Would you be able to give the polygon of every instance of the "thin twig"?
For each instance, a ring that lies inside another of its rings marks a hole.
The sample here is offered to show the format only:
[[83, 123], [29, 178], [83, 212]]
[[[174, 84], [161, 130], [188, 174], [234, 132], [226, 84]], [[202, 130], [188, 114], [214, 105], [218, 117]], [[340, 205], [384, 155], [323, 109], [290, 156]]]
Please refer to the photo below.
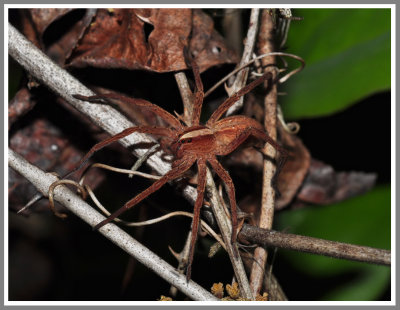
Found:
[[[243, 52], [241, 60], [237, 67], [239, 67], [249, 62], [252, 55], [257, 35], [258, 26], [258, 21], [260, 9], [254, 7], [251, 11], [249, 25], [246, 37], [244, 41], [245, 43]], [[226, 87], [229, 96], [233, 95], [234, 93], [243, 88], [246, 84], [249, 68], [247, 67], [238, 74], [237, 75], [233, 84], [231, 87]], [[232, 115], [243, 106], [243, 96], [237, 102], [228, 109], [226, 115]]]
[[19, 214], [23, 212], [32, 206], [37, 202], [41, 200], [43, 197], [43, 195], [38, 193], [31, 198], [31, 200], [26, 203], [22, 208], [17, 211], [17, 214]]
[[80, 191], [80, 192], [84, 200], [86, 197], [86, 192], [84, 187], [76, 182], [77, 181], [70, 180], [66, 179], [68, 180], [58, 180], [55, 182], [49, 187], [48, 196], [50, 208], [57, 217], [62, 218], [66, 218], [67, 214], [57, 212], [55, 207], [54, 200], [54, 192], [55, 188], [59, 186], [64, 184], [68, 184], [76, 186]]
[[278, 231], [264, 229], [246, 224], [244, 224], [239, 234], [249, 242], [256, 243], [262, 246], [272, 246], [292, 250], [337, 258], [374, 264], [390, 266], [391, 264], [391, 251], [387, 250], [338, 242], [316, 238], [280, 232]]
[[[135, 227], [139, 227], [148, 225], [152, 225], [173, 217], [176, 216], [184, 216], [188, 217], [193, 218], [193, 214], [188, 212], [182, 211], [175, 211], [166, 214], [162, 216], [148, 220], [139, 222], [130, 222], [122, 220], [118, 218], [115, 218], [115, 222], [119, 222], [126, 226]], [[219, 243], [220, 243], [223, 248], [226, 249], [226, 247], [223, 241], [217, 234], [205, 221], [201, 220], [200, 224], [203, 229]], [[99, 201], [89, 186], [85, 185], [85, 189], [93, 201], [96, 205], [106, 216], [110, 216], [111, 214]], [[74, 185], [78, 185], [76, 181]]]
[[242, 294], [242, 297], [252, 300], [254, 299], [253, 295], [251, 291], [249, 283], [245, 269], [242, 261], [240, 255], [236, 257], [234, 253], [234, 249], [230, 246], [231, 242], [232, 227], [230, 219], [226, 215], [224, 207], [220, 200], [217, 189], [213, 180], [212, 175], [209, 169], [207, 167], [207, 187], [210, 198], [211, 206], [221, 232], [224, 242], [227, 246], [227, 251], [233, 266], [234, 272]]
[[118, 168], [108, 165], [100, 163], [94, 163], [90, 165], [83, 171], [79, 183], [82, 185], [86, 175], [91, 169], [96, 168], [100, 168], [111, 171], [124, 174], [141, 176], [141, 177], [153, 180], [157, 180], [161, 178], [160, 176], [156, 176], [151, 174], [145, 173], [138, 171], [127, 169]]
[[[84, 200], [87, 192], [91, 198], [96, 205], [106, 216], [110, 216], [111, 214], [98, 200], [94, 193], [89, 186], [83, 184], [85, 177], [89, 170], [93, 168], [100, 168], [108, 170], [115, 172], [126, 174], [132, 174], [144, 177], [150, 179], [157, 180], [161, 178], [161, 177], [148, 174], [133, 170], [117, 168], [112, 166], [100, 163], [94, 163], [86, 168], [82, 174], [79, 182], [71, 180], [62, 180], [55, 182], [50, 186], [49, 195], [49, 199], [52, 203], [54, 194], [54, 189], [61, 184], [70, 184], [76, 186], [81, 192]], [[176, 211], [164, 215], [158, 218], [141, 222], [129, 222], [116, 218], [115, 221], [122, 223], [126, 226], [142, 226], [154, 224], [175, 216], [185, 216], [193, 218], [193, 214], [188, 212], [180, 211]], [[221, 244], [224, 249], [227, 249], [223, 241], [206, 222], [200, 219], [201, 226], [209, 235], [213, 237]]]
[[300, 127], [299, 123], [295, 122], [293, 122], [287, 123], [284, 118], [282, 110], [280, 106], [281, 105], [277, 105], [277, 117], [284, 130], [290, 134], [292, 134], [293, 135], [298, 133], [300, 129]]
[[[193, 102], [194, 98], [193, 93], [190, 88], [186, 75], [182, 71], [174, 74], [181, 97], [184, 109], [183, 118], [187, 126], [191, 126], [192, 122], [190, 121], [192, 120], [191, 116], [193, 112]], [[190, 242], [192, 234], [191, 228], [187, 235], [186, 241], [184, 247], [180, 253], [176, 255], [178, 261], [178, 265], [177, 270], [181, 273], [183, 273], [189, 259], [190, 251]], [[177, 292], [177, 289], [171, 285], [170, 291], [171, 295], [175, 296]]]
[[[176, 287], [189, 297], [195, 300], [217, 300], [213, 295], [191, 280], [187, 282], [186, 277], [177, 273], [174, 267], [170, 265], [130, 236], [120, 228], [114, 224], [110, 224], [99, 229], [99, 232], [129, 254], [131, 255], [161, 277]], [[29, 180], [39, 191], [45, 194], [49, 191], [49, 187], [57, 180], [57, 177], [49, 173], [45, 173], [40, 169], [31, 164], [15, 152], [9, 149], [8, 156], [8, 160], [9, 166]], [[104, 217], [66, 187], [62, 186], [55, 188], [54, 195], [55, 200], [62, 204], [80, 218], [93, 227], [100, 222], [105, 219]]]
[[[144, 153], [141, 157], [137, 159], [133, 166], [132, 165], [131, 170], [137, 172], [137, 168], [138, 170], [142, 164], [147, 160], [149, 156], [157, 150], [160, 146], [159, 144], [155, 144]], [[129, 173], [129, 178], [132, 178], [135, 173], [133, 171], [130, 175]]]
[[[224, 211], [225, 210], [221, 202], [211, 174], [207, 167], [207, 188], [210, 195], [211, 205], [214, 215], [216, 218], [224, 242], [226, 246], [225, 248], [229, 256], [241, 291], [245, 298], [252, 299], [250, 287], [243, 263], [240, 257], [235, 257], [230, 240], [232, 231], [230, 219]], [[193, 99], [193, 96], [190, 90], [186, 88], [188, 84], [185, 74], [175, 77], [183, 99], [186, 95], [186, 100]], [[193, 106], [193, 100], [190, 102], [184, 102], [184, 105]], [[192, 111], [192, 107], [184, 107], [188, 111]], [[191, 119], [191, 114], [184, 117], [190, 119]]]
[[[190, 230], [187, 237], [184, 247], [180, 253], [175, 253], [169, 245], [170, 250], [177, 259], [178, 261], [178, 265], [177, 269], [180, 274], [183, 274], [186, 268], [188, 259], [189, 259], [190, 250], [191, 238], [191, 230]], [[170, 292], [170, 296], [176, 296], [177, 292], [177, 288], [171, 285], [169, 292]]]
[[[277, 81], [280, 83], [284, 83], [292, 76], [303, 70], [305, 66], [305, 60], [300, 57], [294, 54], [287, 53], [283, 52], [272, 52], [268, 53], [262, 54], [255, 57], [251, 60], [235, 69], [228, 74], [220, 80], [209, 89], [206, 92], [204, 96], [206, 97], [210, 94], [217, 88], [235, 74], [240, 71], [252, 64], [263, 58], [272, 56], [276, 56], [289, 57], [299, 61], [301, 65], [297, 68], [293, 70], [286, 74]], [[279, 69], [276, 67], [279, 72], [285, 71], [285, 69]]]
[[184, 113], [183, 117], [184, 121], [187, 126], [191, 126], [191, 117], [190, 117], [193, 113], [193, 105], [192, 103], [194, 98], [185, 74], [184, 72], [179, 72], [174, 74], [180, 93], [181, 96], [184, 109]]
[[[268, 158], [264, 159], [263, 166], [263, 181], [260, 216], [258, 226], [262, 228], [272, 229], [275, 201], [275, 191], [271, 183], [276, 171], [276, 169], [271, 159], [275, 159], [276, 151], [271, 145], [267, 143], [264, 148], [263, 152]], [[264, 247], [257, 247], [254, 252], [254, 264], [253, 262], [250, 278], [250, 282], [252, 289], [254, 295], [259, 294], [261, 290], [265, 273], [265, 267], [268, 253]], [[277, 105], [277, 84], [272, 84], [269, 92], [264, 100], [265, 109], [264, 124], [269, 135], [272, 139], [276, 141], [277, 135], [276, 125]], [[273, 52], [273, 34], [274, 24], [270, 15], [265, 9], [262, 13], [258, 45], [261, 54]], [[271, 56], [262, 59], [263, 66], [275, 64], [275, 57]]]

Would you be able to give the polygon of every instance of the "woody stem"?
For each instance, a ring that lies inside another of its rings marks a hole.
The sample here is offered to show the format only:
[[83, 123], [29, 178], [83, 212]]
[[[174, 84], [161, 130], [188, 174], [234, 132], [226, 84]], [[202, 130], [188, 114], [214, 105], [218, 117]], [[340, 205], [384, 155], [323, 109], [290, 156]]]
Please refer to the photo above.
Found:
[[[271, 159], [275, 159], [276, 151], [268, 142], [264, 148], [264, 154], [268, 158], [264, 159], [263, 168], [263, 182], [260, 217], [258, 227], [266, 229], [272, 229], [275, 201], [275, 191], [271, 182], [275, 174], [276, 169]], [[250, 284], [254, 295], [260, 293], [264, 279], [265, 269], [268, 254], [265, 248], [261, 247], [257, 247], [254, 252], [254, 264], [253, 262], [250, 278]], [[276, 84], [272, 84], [268, 93], [264, 100], [265, 111], [264, 120], [265, 128], [271, 138], [276, 141], [277, 134], [276, 125], [277, 97], [277, 88]], [[274, 50], [273, 43], [273, 36], [274, 22], [267, 10], [263, 10], [261, 20], [258, 45], [261, 54], [272, 52]], [[262, 63], [265, 66], [275, 63], [275, 56], [263, 58]]]

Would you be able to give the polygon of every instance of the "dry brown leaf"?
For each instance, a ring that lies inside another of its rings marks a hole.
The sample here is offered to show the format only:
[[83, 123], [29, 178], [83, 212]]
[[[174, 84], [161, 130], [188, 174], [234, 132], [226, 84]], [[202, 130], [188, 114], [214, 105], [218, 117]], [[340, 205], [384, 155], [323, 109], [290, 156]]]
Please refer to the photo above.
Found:
[[32, 98], [32, 96], [28, 88], [24, 87], [25, 88], [22, 88], [17, 92], [12, 100], [10, 100], [8, 108], [8, 126], [9, 130], [10, 128], [15, 121], [16, 121], [22, 116], [29, 112], [35, 105], [36, 104], [36, 100]]
[[238, 61], [238, 58], [233, 50], [229, 49], [225, 43], [224, 39], [214, 28], [214, 24], [211, 18], [201, 10], [193, 10], [193, 23], [192, 38], [190, 42], [190, 50], [200, 68], [200, 71], [204, 71], [210, 67], [225, 63], [234, 63]]
[[[51, 58], [56, 62], [63, 66], [65, 62], [88, 26], [96, 12], [96, 9], [79, 10], [75, 9], [56, 9], [52, 8], [46, 9], [39, 9], [19, 10], [21, 21], [22, 31], [34, 44], [40, 48]], [[50, 41], [45, 40], [46, 32], [51, 29]], [[55, 23], [62, 18], [64, 22], [62, 25]]]
[[119, 9], [109, 10], [99, 9], [94, 22], [78, 46], [71, 60], [70, 66], [83, 67], [88, 65], [103, 68], [143, 69], [160, 72], [175, 71], [187, 68], [183, 53], [184, 47], [189, 46], [191, 51], [202, 71], [214, 65], [236, 61], [236, 56], [227, 49], [222, 39], [215, 30], [211, 18], [200, 10], [182, 9]]
[[53, 8], [42, 8], [40, 9], [29, 9], [30, 13], [33, 24], [34, 24], [37, 31], [40, 36], [43, 36], [43, 34], [49, 25], [58, 19], [65, 15], [73, 9], [65, 8], [59, 8], [61, 9]]
[[[23, 127], [12, 133], [9, 143], [10, 148], [22, 156], [31, 163], [46, 171], [55, 172], [60, 176], [72, 170], [76, 164], [82, 157], [84, 153], [68, 142], [68, 140], [60, 130], [51, 122], [44, 118], [36, 118]], [[13, 170], [9, 168], [9, 205], [16, 211], [26, 204], [37, 192], [31, 183]], [[98, 169], [91, 171], [85, 181], [91, 188], [95, 188], [103, 180], [104, 176], [103, 172]], [[48, 211], [48, 202], [43, 200], [44, 204], [35, 205], [35, 210], [39, 210], [43, 208]]]
[[296, 206], [300, 206], [306, 203], [309, 204], [329, 204], [341, 201], [364, 193], [371, 189], [374, 185], [377, 177], [377, 175], [373, 173], [355, 172], [337, 172], [330, 166], [318, 160], [312, 159], [310, 168], [306, 179], [297, 196]]
[[308, 150], [297, 136], [288, 133], [279, 126], [278, 128], [281, 139], [281, 143], [289, 152], [289, 157], [278, 177], [278, 189], [280, 194], [277, 198], [275, 208], [278, 210], [283, 208], [293, 200], [302, 184], [308, 172], [310, 166], [311, 156]]

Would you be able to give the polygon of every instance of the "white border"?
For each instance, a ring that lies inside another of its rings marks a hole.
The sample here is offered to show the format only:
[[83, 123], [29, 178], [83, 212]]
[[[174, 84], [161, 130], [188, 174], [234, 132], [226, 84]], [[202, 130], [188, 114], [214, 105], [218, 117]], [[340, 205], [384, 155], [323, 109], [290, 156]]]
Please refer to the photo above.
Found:
[[256, 7], [261, 8], [322, 8], [326, 9], [333, 8], [343, 8], [347, 9], [354, 8], [386, 8], [395, 9], [395, 5], [383, 4], [364, 4], [360, 5], [354, 4], [323, 4], [319, 5], [313, 4], [257, 4], [212, 4], [207, 4], [95, 4], [97, 5], [89, 4], [14, 4], [5, 4], [4, 6], [5, 10], [11, 8], [112, 8], [183, 8], [234, 8], [243, 9]]
[[[4, 4], [4, 103], [8, 102], [8, 10], [12, 8], [85, 8], [93, 7], [100, 8], [147, 8], [151, 7], [164, 8], [249, 8], [253, 7], [268, 8], [391, 8], [391, 172], [391, 256], [391, 289], [392, 301], [380, 301], [356, 302], [348, 301], [338, 302], [328, 301], [324, 302], [314, 301], [300, 301], [278, 302], [270, 301], [266, 304], [265, 302], [245, 301], [230, 303], [231, 306], [250, 305], [254, 306], [258, 305], [269, 306], [277, 305], [281, 306], [290, 305], [308, 305], [312, 306], [331, 305], [331, 306], [356, 305], [369, 306], [392, 305], [396, 305], [396, 262], [396, 228], [395, 224], [396, 214], [396, 141], [396, 132], [395, 128], [396, 116], [396, 100], [395, 73], [396, 63], [395, 59], [396, 51], [396, 4], [364, 4], [360, 5], [350, 4], [344, 4], [306, 5], [294, 4], [288, 5], [282, 4], [254, 5], [250, 4], [246, 5], [238, 4], [233, 5], [221, 4], [176, 4], [172, 5], [160, 4], [154, 5], [150, 4], [146, 5], [140, 4], [116, 4], [108, 5], [102, 4], [98, 5], [88, 4], [22, 4]], [[79, 305], [86, 306], [103, 306], [150, 305], [228, 305], [224, 302], [192, 301], [188, 302], [178, 301], [163, 303], [156, 301], [64, 301], [57, 302], [53, 301], [8, 301], [8, 196], [4, 194], [4, 209], [3, 207], [4, 224], [4, 305], [23, 306], [37, 306], [41, 305], [52, 306], [75, 306]], [[8, 105], [4, 104], [4, 120], [3, 125], [4, 135], [4, 155], [5, 163], [4, 184], [5, 188], [4, 193], [7, 193], [8, 175], [8, 165], [7, 161], [8, 155], [7, 149], [8, 135]]]
[[396, 195], [397, 197], [396, 188], [396, 124], [396, 13], [396, 7], [394, 4], [391, 11], [391, 263], [391, 290], [392, 300], [395, 305], [396, 299], [396, 236], [397, 238], [396, 229]]
[[4, 70], [3, 75], [4, 79], [4, 83], [3, 118], [4, 116], [3, 125], [3, 134], [4, 148], [3, 152], [4, 164], [4, 205], [3, 209], [4, 231], [4, 240], [3, 238], [4, 246], [4, 280], [3, 284], [4, 290], [4, 302], [6, 305], [6, 299], [8, 302], [8, 252], [9, 246], [8, 239], [9, 241], [8, 232], [9, 232], [8, 225], [8, 205], [9, 207], [8, 198], [8, 188], [7, 190], [9, 177], [8, 169], [8, 104], [9, 100], [8, 95], [8, 71], [8, 26], [8, 10], [5, 6], [4, 11]]

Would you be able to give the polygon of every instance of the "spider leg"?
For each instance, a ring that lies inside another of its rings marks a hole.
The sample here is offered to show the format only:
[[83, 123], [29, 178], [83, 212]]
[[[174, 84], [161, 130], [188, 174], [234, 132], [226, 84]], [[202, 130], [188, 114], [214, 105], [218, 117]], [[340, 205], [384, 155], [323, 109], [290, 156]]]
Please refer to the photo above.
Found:
[[224, 148], [223, 152], [216, 154], [219, 155], [227, 155], [233, 151], [251, 135], [263, 141], [268, 143], [277, 150], [280, 154], [277, 164], [276, 172], [271, 181], [272, 185], [274, 188], [278, 196], [280, 195], [279, 191], [277, 187], [277, 183], [278, 177], [287, 159], [288, 155], [287, 150], [280, 145], [274, 140], [264, 131], [257, 128], [252, 127], [248, 127], [240, 133], [238, 137], [230, 143]]
[[156, 181], [149, 187], [124, 204], [125, 205], [113, 213], [106, 219], [99, 223], [94, 227], [94, 231], [100, 228], [113, 220], [117, 217], [122, 213], [131, 208], [150, 195], [162, 187], [166, 183], [181, 176], [184, 173], [192, 166], [195, 160], [191, 159], [187, 160], [185, 157], [179, 160], [178, 159], [176, 166], [166, 173], [163, 177]]
[[162, 127], [139, 126], [141, 127], [131, 127], [126, 129], [119, 133], [96, 144], [92, 147], [89, 151], [78, 163], [74, 169], [61, 178], [65, 178], [81, 168], [95, 152], [96, 152], [110, 144], [123, 138], [135, 132], [146, 133], [163, 136], [171, 138], [175, 138], [175, 133], [170, 129]]
[[286, 162], [288, 155], [288, 151], [279, 144], [274, 140], [265, 132], [256, 128], [252, 127], [251, 127], [247, 130], [249, 130], [249, 135], [251, 135], [264, 141], [268, 143], [280, 153], [279, 159], [277, 160], [276, 171], [271, 181], [272, 186], [275, 190], [277, 196], [280, 196], [280, 193], [277, 187], [277, 183], [278, 177], [282, 169]]
[[186, 278], [188, 282], [191, 277], [191, 266], [193, 261], [194, 255], [195, 246], [197, 238], [200, 219], [200, 210], [202, 206], [203, 202], [205, 188], [206, 182], [206, 162], [204, 159], [200, 159], [197, 161], [198, 169], [198, 179], [197, 192], [197, 196], [194, 208], [194, 214], [192, 224], [192, 232], [190, 248], [189, 253], [189, 259], [186, 272]]
[[264, 131], [254, 127], [250, 126], [246, 128], [236, 137], [236, 138], [222, 149], [217, 155], [226, 155], [232, 152], [240, 145], [251, 135], [259, 139], [272, 145], [276, 150], [280, 152], [282, 156], [287, 157], [288, 154], [285, 148], [284, 148], [273, 139], [265, 132]]
[[267, 71], [264, 75], [249, 84], [241, 89], [230, 97], [225, 100], [213, 113], [207, 122], [207, 126], [211, 126], [216, 123], [229, 108], [237, 101], [243, 96], [251, 91], [257, 86], [263, 82], [268, 79], [272, 79], [272, 73]]
[[204, 92], [203, 85], [201, 80], [199, 68], [197, 64], [194, 60], [191, 60], [191, 65], [193, 73], [195, 80], [196, 87], [194, 104], [193, 109], [192, 122], [192, 126], [199, 125], [202, 106], [202, 105], [204, 98]]
[[238, 251], [236, 246], [237, 230], [238, 225], [237, 222], [237, 209], [234, 184], [228, 172], [224, 169], [215, 156], [208, 158], [208, 161], [217, 174], [222, 180], [225, 184], [229, 199], [231, 208], [232, 233], [231, 238], [231, 242], [235, 256], [238, 257]]
[[126, 102], [131, 104], [137, 106], [151, 110], [154, 113], [159, 116], [171, 126], [176, 129], [183, 129], [182, 125], [177, 118], [165, 110], [158, 106], [146, 100], [142, 99], [128, 97], [117, 93], [110, 92], [108, 93], [99, 95], [91, 96], [73, 95], [77, 99], [94, 103], [104, 103], [104, 101], [109, 99], [114, 100], [118, 100]]

